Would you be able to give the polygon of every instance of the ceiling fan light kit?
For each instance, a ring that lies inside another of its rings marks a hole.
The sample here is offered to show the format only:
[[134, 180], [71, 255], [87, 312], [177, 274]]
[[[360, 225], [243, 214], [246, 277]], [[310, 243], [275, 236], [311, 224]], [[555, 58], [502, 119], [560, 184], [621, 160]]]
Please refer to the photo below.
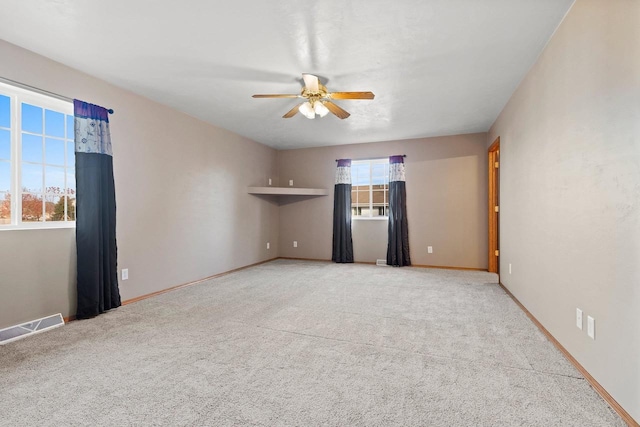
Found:
[[314, 108], [311, 103], [309, 101], [302, 103], [299, 107], [299, 112], [309, 119], [314, 119], [315, 117], [315, 113]]
[[329, 109], [320, 101], [316, 101], [314, 105], [314, 112], [321, 117], [325, 116], [329, 113]]
[[271, 94], [263, 95], [261, 94], [253, 95], [254, 98], [302, 98], [307, 100], [297, 105], [285, 114], [282, 118], [290, 118], [299, 112], [309, 119], [314, 119], [316, 115], [323, 117], [330, 112], [342, 119], [349, 117], [349, 113], [331, 101], [333, 99], [369, 100], [374, 99], [375, 95], [371, 92], [330, 92], [321, 84], [317, 76], [310, 74], [302, 74], [305, 84], [300, 95], [284, 94]]

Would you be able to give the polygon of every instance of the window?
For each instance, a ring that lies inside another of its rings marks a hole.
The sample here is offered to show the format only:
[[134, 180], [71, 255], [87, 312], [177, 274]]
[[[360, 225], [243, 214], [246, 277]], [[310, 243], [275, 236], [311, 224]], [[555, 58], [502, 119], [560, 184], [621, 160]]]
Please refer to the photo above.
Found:
[[358, 219], [367, 218], [387, 218], [389, 202], [388, 198], [389, 166], [388, 159], [377, 159], [375, 160], [364, 160], [352, 161], [351, 171], [352, 175], [352, 218]]
[[75, 169], [73, 105], [69, 102], [60, 100], [12, 86], [0, 83], [0, 229], [75, 226]]

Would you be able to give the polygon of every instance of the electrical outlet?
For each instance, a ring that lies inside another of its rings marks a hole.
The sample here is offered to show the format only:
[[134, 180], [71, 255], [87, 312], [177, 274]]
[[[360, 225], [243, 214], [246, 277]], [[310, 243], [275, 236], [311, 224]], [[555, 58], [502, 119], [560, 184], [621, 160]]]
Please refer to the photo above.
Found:
[[510, 263], [509, 262], [508, 267], [509, 274], [512, 274], [512, 264]]
[[577, 308], [576, 309], [576, 325], [578, 329], [582, 330], [583, 328], [583, 313], [581, 309]]
[[268, 185], [271, 186], [272, 184], [272, 180], [270, 177], [268, 180]]
[[293, 185], [293, 180], [289, 180], [289, 186], [293, 186], [294, 184]]
[[595, 320], [592, 316], [587, 316], [587, 335], [591, 338], [595, 340]]
[[428, 246], [427, 251], [430, 254], [434, 253], [433, 252], [433, 248], [432, 246]]
[[298, 243], [297, 241], [293, 241], [293, 247], [296, 248], [297, 248], [298, 244]]
[[121, 274], [122, 280], [128, 280], [128, 269], [122, 269]]
[[267, 242], [266, 247], [268, 251], [270, 248], [270, 242]]

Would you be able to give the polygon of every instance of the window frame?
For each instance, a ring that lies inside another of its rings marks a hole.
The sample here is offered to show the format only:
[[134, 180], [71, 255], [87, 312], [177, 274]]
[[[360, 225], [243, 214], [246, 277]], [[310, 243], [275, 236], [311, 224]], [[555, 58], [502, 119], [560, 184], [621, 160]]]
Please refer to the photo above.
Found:
[[[22, 125], [22, 104], [26, 103], [43, 109], [43, 117], [46, 110], [62, 113], [64, 117], [65, 137], [46, 136], [46, 123], [43, 119], [42, 135], [36, 135], [44, 138], [42, 163], [28, 162], [32, 164], [38, 164], [43, 167], [42, 190], [39, 195], [43, 200], [43, 215], [45, 211], [47, 193], [45, 185], [45, 172], [47, 167], [61, 168], [64, 172], [64, 192], [59, 197], [67, 197], [67, 213], [68, 211], [68, 172], [71, 168], [75, 177], [75, 164], [69, 165], [69, 143], [74, 141], [69, 139], [67, 115], [73, 116], [73, 103], [71, 102], [5, 83], [0, 81], [0, 94], [9, 97], [10, 113], [10, 180], [9, 192], [11, 196], [11, 212], [9, 224], [0, 224], [0, 231], [15, 230], [76, 228], [76, 220], [66, 220], [68, 213], [62, 221], [48, 221], [44, 220], [38, 221], [22, 221], [22, 194], [33, 194], [22, 190], [22, 136], [23, 132]], [[65, 163], [61, 166], [46, 163], [46, 138], [63, 141]], [[34, 135], [34, 132], [24, 131], [28, 134]]]
[[[388, 220], [388, 216], [389, 202], [388, 198], [389, 190], [389, 158], [373, 158], [367, 159], [352, 160], [351, 165], [352, 169], [356, 165], [369, 164], [369, 180], [368, 184], [369, 200], [369, 206], [351, 206], [352, 212], [351, 220]], [[379, 184], [373, 184], [373, 172], [374, 166], [379, 164], [386, 165], [385, 181], [382, 185], [386, 187], [382, 191], [386, 196], [382, 207], [384, 212], [386, 207], [387, 215], [371, 215], [374, 208], [373, 203], [373, 192], [378, 190], [374, 190], [374, 185], [381, 185]], [[369, 215], [353, 215], [353, 209], [366, 208], [369, 210]], [[356, 186], [353, 182], [353, 172], [352, 175], [352, 195], [353, 193], [353, 187]]]

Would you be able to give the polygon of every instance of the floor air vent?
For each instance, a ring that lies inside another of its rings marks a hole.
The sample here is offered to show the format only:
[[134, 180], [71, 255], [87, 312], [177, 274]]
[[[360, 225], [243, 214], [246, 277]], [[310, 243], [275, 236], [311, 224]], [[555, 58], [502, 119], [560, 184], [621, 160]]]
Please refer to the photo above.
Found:
[[9, 327], [4, 329], [0, 329], [0, 345], [2, 345], [39, 333], [64, 325], [64, 321], [61, 314], [57, 314], [18, 325]]
[[377, 259], [376, 264], [378, 266], [387, 266], [387, 262], [386, 259]]

